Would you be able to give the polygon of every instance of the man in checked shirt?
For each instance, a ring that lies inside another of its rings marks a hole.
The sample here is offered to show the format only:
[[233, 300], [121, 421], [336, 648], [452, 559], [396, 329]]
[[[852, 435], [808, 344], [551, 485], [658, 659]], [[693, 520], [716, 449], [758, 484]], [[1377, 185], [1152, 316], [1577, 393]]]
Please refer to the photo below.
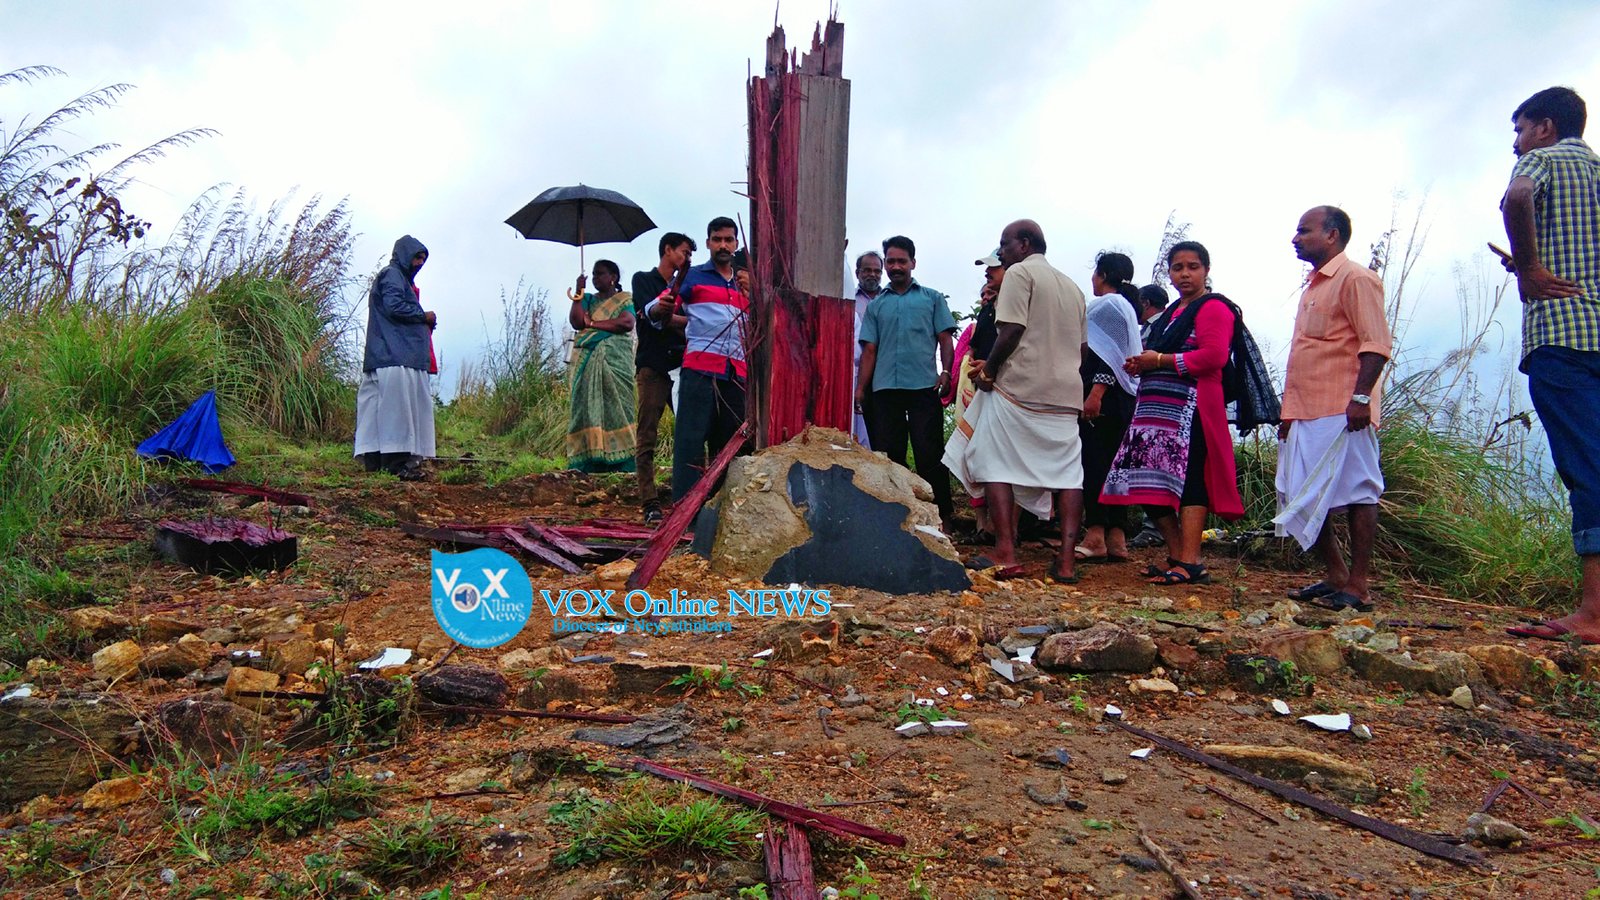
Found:
[[1576, 611], [1565, 617], [1507, 630], [1512, 636], [1600, 644], [1600, 429], [1595, 426], [1600, 417], [1600, 158], [1582, 139], [1587, 117], [1584, 101], [1570, 88], [1552, 87], [1534, 94], [1513, 112], [1516, 164], [1501, 206], [1512, 253], [1506, 267], [1516, 274], [1523, 307], [1523, 357], [1519, 368], [1528, 376], [1530, 396], [1546, 433], [1557, 470], [1571, 495], [1573, 545], [1581, 560], [1582, 594]]

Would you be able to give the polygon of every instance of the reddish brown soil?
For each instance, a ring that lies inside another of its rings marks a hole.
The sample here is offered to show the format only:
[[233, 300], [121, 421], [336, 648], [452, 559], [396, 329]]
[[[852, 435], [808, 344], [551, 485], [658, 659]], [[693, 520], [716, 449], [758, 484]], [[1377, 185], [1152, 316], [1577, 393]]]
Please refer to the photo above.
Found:
[[[1538, 850], [1538, 845], [1581, 837], [1573, 827], [1541, 824], [1569, 812], [1600, 813], [1598, 788], [1502, 742], [1473, 738], [1462, 723], [1482, 719], [1596, 751], [1595, 722], [1556, 715], [1569, 709], [1544, 697], [1484, 696], [1488, 710], [1462, 711], [1436, 695], [1406, 696], [1343, 672], [1316, 679], [1313, 696], [1286, 698], [1298, 713], [1348, 711], [1376, 734], [1370, 743], [1314, 730], [1289, 718], [1234, 710], [1268, 703], [1211, 661], [1166, 674], [1185, 694], [1133, 693], [1130, 676], [1055, 677], [1024, 692], [984, 686], [922, 652], [922, 631], [943, 624], [951, 610], [979, 613], [989, 634], [1066, 615], [1113, 619], [1142, 614], [1139, 597], [1171, 597], [1175, 614], [1249, 636], [1240, 614], [1270, 606], [1307, 577], [1211, 558], [1218, 584], [1189, 588], [1151, 588], [1135, 572], [1160, 554], [1147, 550], [1131, 565], [1084, 566], [1073, 590], [1044, 582], [1049, 550], [1027, 549], [1028, 576], [1000, 584], [982, 581], [970, 594], [898, 597], [843, 587], [832, 598], [885, 621], [884, 630], [850, 639], [823, 661], [735, 673], [766, 688], [759, 699], [703, 687], [687, 696], [608, 696], [606, 665], [569, 664], [596, 692], [552, 707], [643, 714], [685, 700], [697, 719], [690, 738], [652, 753], [655, 759], [799, 804], [874, 800], [832, 811], [906, 837], [905, 852], [842, 840], [818, 842], [818, 884], [843, 887], [855, 855], [866, 860], [885, 898], [905, 897], [916, 866], [931, 897], [1166, 897], [1174, 893], [1166, 874], [1140, 871], [1123, 856], [1142, 855], [1140, 829], [1169, 852], [1206, 897], [1488, 896], [1579, 897], [1595, 886], [1598, 854], [1585, 843]], [[393, 517], [439, 522], [634, 516], [616, 492], [596, 503], [596, 483], [580, 476], [526, 478], [503, 486], [380, 483], [325, 493], [314, 513], [281, 520], [302, 538], [300, 566], [268, 577], [225, 581], [151, 561], [120, 574], [131, 584], [119, 611], [135, 618], [153, 610], [204, 625], [235, 622], [245, 610], [287, 606], [349, 628], [340, 668], [385, 646], [421, 647], [413, 672], [428, 666], [448, 647], [429, 610], [428, 545], [372, 522]], [[520, 780], [514, 793], [433, 799], [432, 810], [466, 819], [473, 847], [463, 867], [435, 884], [485, 885], [484, 897], [733, 897], [759, 870], [707, 861], [629, 867], [607, 861], [567, 870], [550, 863], [567, 836], [547, 822], [548, 807], [579, 786], [613, 798], [625, 785], [571, 764], [559, 775]], [[1537, 844], [1524, 852], [1494, 852], [1483, 870], [1433, 860], [1160, 750], [1143, 761], [1128, 756], [1143, 744], [1092, 714], [1109, 702], [1122, 707], [1129, 722], [1192, 745], [1218, 742], [1297, 745], [1370, 767], [1385, 791], [1360, 811], [1425, 831], [1456, 834], [1505, 772], [1541, 800], [1507, 792], [1495, 812], [1529, 830]], [[223, 896], [264, 894], [270, 860], [284, 865], [332, 850], [364, 821], [292, 839], [264, 837], [265, 857], [211, 867], [174, 853], [168, 810], [151, 797], [110, 813], [83, 813], [64, 795], [45, 813], [61, 820], [58, 837], [124, 830], [81, 878], [23, 879], [0, 889], [6, 896], [183, 896], [208, 879]], [[419, 815], [422, 798], [459, 789], [449, 778], [479, 767], [500, 778], [515, 753], [580, 755], [624, 766], [630, 754], [568, 739], [579, 723], [507, 718], [452, 725], [423, 720], [399, 744], [348, 761], [358, 773], [393, 772], [396, 788], [384, 817], [396, 821]], [[1462, 626], [1456, 631], [1394, 627], [1410, 648], [1450, 648], [1508, 640], [1501, 630], [1521, 612], [1435, 598], [1416, 586], [1389, 585], [1376, 618]], [[708, 664], [737, 663], [772, 645], [768, 622], [741, 620], [731, 636], [596, 637], [580, 652]], [[910, 697], [937, 697], [942, 708], [973, 724], [969, 737], [896, 738], [892, 712]], [[651, 586], [713, 597], [739, 585], [711, 575], [697, 557], [675, 556]], [[495, 665], [504, 652], [553, 644], [548, 612], [536, 601], [534, 619], [511, 644], [489, 651], [459, 649], [450, 661]], [[135, 679], [112, 688], [138, 707], [200, 689], [184, 680]], [[82, 530], [79, 547], [116, 547], [116, 533], [144, 537], [160, 510]], [[850, 683], [870, 700], [851, 709], [778, 670], [836, 686]], [[534, 588], [589, 587], [593, 579], [528, 565]], [[1025, 782], [1084, 801], [1083, 811], [1038, 805], [1023, 792]], [[87, 663], [74, 663], [45, 692], [89, 680]], [[285, 707], [264, 720], [265, 737], [281, 737], [294, 714]], [[1063, 771], [1033, 761], [1061, 747], [1073, 760]], [[1205, 790], [1213, 786], [1264, 814], [1261, 818]], [[836, 736], [825, 738], [817, 711], [826, 707]], [[478, 844], [503, 829], [521, 841]], [[176, 870], [176, 888], [156, 880], [163, 866]], [[1105, 769], [1127, 774], [1120, 786], [1102, 783]], [[0, 816], [0, 828], [24, 825], [24, 815]], [[265, 521], [258, 506], [234, 514]], [[292, 756], [326, 760], [314, 748]]]

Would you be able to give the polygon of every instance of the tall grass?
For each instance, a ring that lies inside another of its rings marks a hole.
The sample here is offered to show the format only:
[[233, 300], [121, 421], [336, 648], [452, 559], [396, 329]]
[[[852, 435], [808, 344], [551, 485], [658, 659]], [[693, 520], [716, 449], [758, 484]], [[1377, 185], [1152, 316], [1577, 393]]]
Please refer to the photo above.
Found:
[[490, 339], [480, 364], [463, 366], [453, 407], [458, 414], [478, 421], [486, 434], [508, 437], [514, 445], [540, 456], [562, 456], [565, 452], [565, 437], [569, 422], [569, 393], [561, 336], [550, 312], [548, 290], [531, 288], [519, 283], [514, 292], [502, 292], [502, 333]]

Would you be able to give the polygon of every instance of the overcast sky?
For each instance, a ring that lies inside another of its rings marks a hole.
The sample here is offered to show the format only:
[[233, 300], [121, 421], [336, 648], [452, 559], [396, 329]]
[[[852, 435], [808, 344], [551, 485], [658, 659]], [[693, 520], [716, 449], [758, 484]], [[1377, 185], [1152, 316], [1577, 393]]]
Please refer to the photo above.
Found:
[[[920, 281], [950, 294], [957, 312], [971, 308], [981, 278], [971, 261], [991, 249], [1008, 220], [1032, 216], [1045, 228], [1052, 262], [1086, 287], [1097, 250], [1129, 251], [1144, 280], [1169, 211], [1212, 251], [1214, 284], [1241, 304], [1251, 327], [1281, 362], [1303, 271], [1288, 242], [1299, 214], [1316, 203], [1341, 204], [1356, 223], [1351, 255], [1361, 261], [1398, 206], [1407, 221], [1426, 198], [1427, 247], [1411, 288], [1419, 303], [1407, 344], [1451, 346], [1458, 332], [1457, 271], [1502, 280], [1483, 252], [1485, 240], [1505, 241], [1497, 206], [1513, 162], [1510, 111], [1535, 90], [1564, 83], [1600, 103], [1600, 5], [1588, 2], [1064, 3], [838, 0], [846, 32], [844, 74], [853, 82], [848, 201], [849, 249], [857, 253], [898, 232], [918, 242]], [[618, 190], [640, 203], [662, 227], [700, 237], [712, 216], [744, 212], [745, 78], [774, 22], [771, 5], [727, 2], [374, 3], [0, 2], [0, 70], [48, 63], [68, 76], [0, 90], [0, 115], [9, 127], [90, 89], [122, 81], [138, 86], [118, 107], [74, 124], [72, 141], [115, 140], [130, 150], [187, 127], [216, 128], [218, 135], [142, 169], [125, 205], [164, 230], [205, 189], [220, 182], [247, 189], [263, 206], [287, 193], [348, 199], [358, 233], [357, 266], [364, 275], [405, 232], [428, 244], [432, 257], [420, 280], [425, 305], [439, 311], [444, 393], [500, 323], [500, 292], [525, 278], [560, 299], [579, 270], [575, 248], [522, 240], [502, 220], [546, 187], [582, 182]], [[786, 0], [780, 18], [795, 46], [829, 13], [825, 0]], [[657, 230], [631, 243], [592, 247], [629, 272], [654, 265]], [[1515, 309], [1507, 310], [1506, 354], [1516, 352]]]

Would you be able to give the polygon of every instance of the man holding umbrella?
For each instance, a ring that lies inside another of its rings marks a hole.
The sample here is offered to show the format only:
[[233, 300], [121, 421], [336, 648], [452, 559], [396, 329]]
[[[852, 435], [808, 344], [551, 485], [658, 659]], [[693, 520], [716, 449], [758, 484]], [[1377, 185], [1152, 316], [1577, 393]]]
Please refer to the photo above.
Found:
[[646, 315], [657, 324], [666, 325], [675, 313], [686, 316], [686, 344], [682, 363], [674, 436], [673, 501], [679, 501], [700, 481], [708, 459], [720, 452], [745, 420], [746, 370], [744, 344], [748, 299], [747, 274], [735, 271], [734, 258], [738, 243], [736, 223], [728, 217], [716, 217], [706, 227], [710, 262], [680, 271], [677, 283], [646, 306]]

